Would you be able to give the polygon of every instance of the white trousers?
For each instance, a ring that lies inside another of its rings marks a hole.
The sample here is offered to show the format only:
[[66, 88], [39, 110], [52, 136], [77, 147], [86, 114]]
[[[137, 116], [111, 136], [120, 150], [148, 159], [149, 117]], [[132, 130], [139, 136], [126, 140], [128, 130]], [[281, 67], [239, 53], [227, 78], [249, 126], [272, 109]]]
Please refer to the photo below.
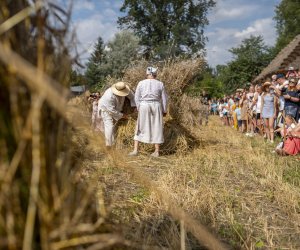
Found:
[[115, 122], [113, 118], [109, 113], [105, 111], [101, 111], [101, 115], [104, 126], [104, 131], [106, 146], [112, 146], [115, 142]]

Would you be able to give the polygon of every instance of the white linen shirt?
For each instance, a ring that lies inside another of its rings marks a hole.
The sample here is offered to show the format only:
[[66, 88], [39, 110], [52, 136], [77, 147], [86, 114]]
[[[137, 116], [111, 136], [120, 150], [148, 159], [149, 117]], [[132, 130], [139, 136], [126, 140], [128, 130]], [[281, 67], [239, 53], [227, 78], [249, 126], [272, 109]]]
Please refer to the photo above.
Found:
[[155, 79], [146, 79], [144, 80], [139, 82], [136, 89], [135, 96], [135, 102], [138, 109], [141, 102], [145, 101], [146, 102], [156, 101], [161, 103], [162, 107], [163, 113], [167, 113], [167, 96], [163, 83]]
[[[118, 96], [114, 94], [113, 93], [111, 88], [108, 88], [103, 95], [99, 100], [98, 105], [98, 111], [104, 111], [109, 113], [113, 118], [113, 119], [117, 121], [122, 118], [123, 114], [121, 111], [122, 111], [124, 105], [125, 97]], [[130, 100], [131, 106], [134, 107], [135, 105], [134, 96], [132, 92], [129, 92], [131, 93], [127, 96]]]

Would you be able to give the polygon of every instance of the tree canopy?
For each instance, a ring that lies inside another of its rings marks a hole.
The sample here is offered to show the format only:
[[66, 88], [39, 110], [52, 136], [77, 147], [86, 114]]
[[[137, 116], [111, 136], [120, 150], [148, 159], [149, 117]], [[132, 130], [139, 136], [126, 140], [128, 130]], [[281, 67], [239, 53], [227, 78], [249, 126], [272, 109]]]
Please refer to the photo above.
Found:
[[122, 77], [123, 72], [130, 62], [136, 59], [140, 48], [139, 44], [139, 40], [134, 34], [130, 32], [125, 30], [120, 32], [115, 35], [114, 39], [106, 44], [105, 44], [100, 36], [95, 46], [87, 65], [87, 69], [85, 73], [87, 80], [89, 86], [96, 85], [100, 88], [105, 85], [105, 81], [106, 77], [110, 76], [118, 78]]
[[282, 0], [278, 6], [276, 6], [275, 15], [276, 27], [278, 35], [278, 37], [276, 43], [276, 52], [278, 52], [288, 44], [296, 35], [300, 34], [300, 0]]
[[217, 73], [218, 77], [224, 84], [229, 92], [239, 87], [244, 87], [248, 83], [252, 81], [262, 70], [262, 69], [266, 67], [272, 59], [274, 57], [272, 49], [266, 45], [263, 40], [262, 36], [251, 36], [243, 40], [240, 45], [229, 50], [233, 56], [233, 60], [226, 65], [221, 65], [217, 66]]
[[206, 39], [203, 30], [206, 25], [208, 25], [208, 20], [206, 16], [209, 9], [215, 5], [215, 0], [200, 0], [196, 1], [192, 0], [125, 0], [120, 10], [126, 13], [126, 16], [118, 18], [118, 23], [123, 28], [131, 28], [140, 39], [140, 44], [143, 45], [146, 57], [157, 57], [161, 59], [181, 55], [185, 55], [189, 56], [204, 48]]
[[99, 37], [95, 45], [92, 53], [89, 59], [87, 64], [87, 68], [85, 74], [88, 85], [90, 86], [101, 83], [103, 81], [104, 77], [104, 72], [102, 71], [100, 66], [105, 62], [104, 45], [103, 38]]
[[139, 43], [139, 39], [131, 32], [125, 30], [116, 34], [113, 40], [109, 42], [106, 47], [105, 56], [106, 60], [101, 66], [106, 75], [110, 75], [118, 78], [122, 76], [125, 70], [130, 64], [133, 61], [137, 58], [140, 48]]

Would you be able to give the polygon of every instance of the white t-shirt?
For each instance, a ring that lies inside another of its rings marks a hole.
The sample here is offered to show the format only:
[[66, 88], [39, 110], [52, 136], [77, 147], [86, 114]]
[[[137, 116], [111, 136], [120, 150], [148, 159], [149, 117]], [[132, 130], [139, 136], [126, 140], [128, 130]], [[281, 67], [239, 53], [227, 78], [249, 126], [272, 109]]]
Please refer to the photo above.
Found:
[[219, 114], [220, 117], [223, 117], [223, 104], [220, 103], [218, 106]]
[[[284, 106], [285, 100], [283, 96], [279, 96], [279, 109], [280, 111], [284, 110]], [[285, 81], [284, 84], [282, 85], [277, 84], [276, 86], [276, 90], [277, 89], [281, 90], [282, 88], [282, 86], [287, 83], [289, 82], [287, 81]]]
[[223, 114], [229, 113], [228, 112], [228, 103], [224, 103], [223, 106]]
[[256, 113], [260, 113], [261, 111], [261, 102], [262, 98], [260, 94], [256, 93], [258, 94], [257, 97], [256, 109]]

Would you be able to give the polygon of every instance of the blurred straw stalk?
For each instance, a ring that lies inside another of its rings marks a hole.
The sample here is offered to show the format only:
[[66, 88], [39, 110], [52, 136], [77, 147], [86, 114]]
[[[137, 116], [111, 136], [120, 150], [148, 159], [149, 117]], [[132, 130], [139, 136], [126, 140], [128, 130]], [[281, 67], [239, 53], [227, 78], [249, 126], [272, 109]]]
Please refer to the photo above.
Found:
[[[23, 0], [7, 1], [0, 1], [0, 55], [1, 59], [0, 74], [1, 89], [0, 94], [1, 105], [0, 120], [0, 143], [1, 147], [0, 162], [0, 249], [58, 249], [73, 248], [81, 245], [99, 247], [105, 247], [117, 244], [126, 244], [125, 240], [119, 235], [107, 232], [99, 237], [99, 228], [105, 220], [104, 210], [98, 204], [104, 204], [103, 197], [94, 194], [99, 184], [91, 178], [88, 183], [80, 177], [82, 167], [80, 163], [85, 156], [86, 151], [82, 151], [82, 146], [73, 140], [74, 135], [67, 121], [67, 98], [68, 92], [63, 86], [69, 86], [68, 79], [72, 61], [68, 51], [72, 44], [70, 40], [66, 46], [67, 37], [71, 37], [69, 28], [70, 12], [66, 11], [59, 6], [54, 4], [40, 1], [35, 2], [35, 7], [29, 6], [28, 2]], [[11, 53], [13, 49], [17, 54]], [[31, 66], [35, 65], [36, 69]]]

